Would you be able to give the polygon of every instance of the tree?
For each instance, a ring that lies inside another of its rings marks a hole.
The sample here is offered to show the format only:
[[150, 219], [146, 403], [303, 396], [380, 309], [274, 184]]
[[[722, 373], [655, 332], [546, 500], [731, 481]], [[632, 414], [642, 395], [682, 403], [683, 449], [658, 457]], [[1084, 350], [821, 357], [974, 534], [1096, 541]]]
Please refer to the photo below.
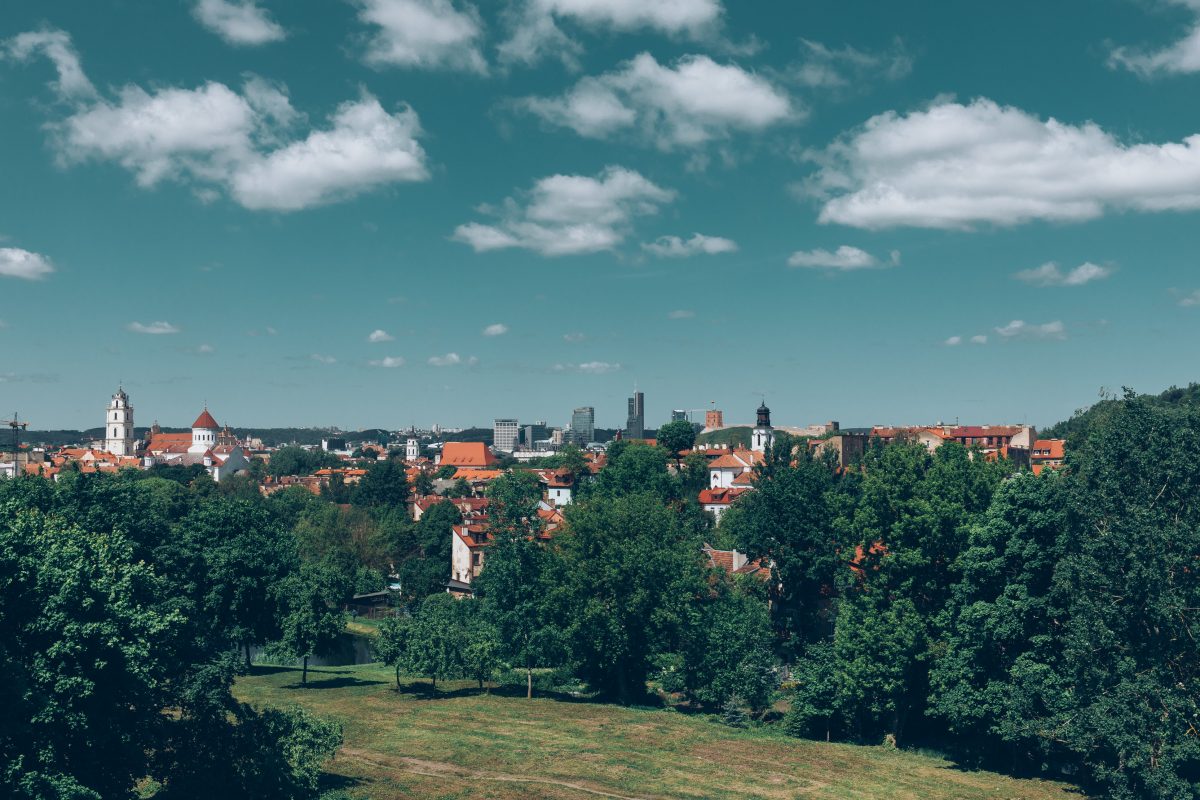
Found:
[[772, 654], [772, 632], [766, 603], [757, 598], [745, 595], [734, 589], [727, 578], [721, 577], [716, 585], [716, 596], [703, 605], [695, 623], [689, 625], [684, 634], [683, 654], [684, 686], [691, 696], [712, 708], [718, 708], [734, 695], [756, 712], [768, 707], [776, 682], [776, 662]]
[[469, 482], [464, 478], [460, 477], [455, 482], [445, 493], [445, 496], [449, 498], [466, 498], [473, 496], [473, 490]]
[[452, 465], [446, 464], [448, 465], [443, 465], [438, 468], [435, 473], [435, 477], [443, 480], [453, 478], [459, 469]]
[[317, 449], [309, 449], [291, 445], [279, 448], [272, 454], [268, 468], [269, 474], [273, 476], [311, 474], [320, 469], [328, 467], [337, 467], [341, 465], [341, 461], [336, 455]]
[[456, 677], [463, 672], [463, 651], [464, 643], [459, 624], [460, 614], [457, 601], [446, 592], [429, 596], [421, 604], [412, 624], [408, 641], [408, 666], [413, 672], [429, 676], [434, 690], [439, 676], [445, 678]]
[[685, 420], [676, 420], [663, 425], [657, 432], [657, 443], [666, 449], [677, 462], [681, 451], [690, 450], [694, 446], [696, 433], [692, 423]]
[[451, 527], [462, 522], [461, 511], [450, 501], [442, 501], [432, 505], [415, 525], [414, 538], [418, 556], [409, 558], [399, 565], [399, 573], [404, 595], [408, 600], [418, 600], [444, 590], [451, 562], [452, 536]]
[[409, 620], [398, 616], [392, 616], [384, 619], [380, 626], [379, 634], [373, 644], [374, 655], [383, 663], [393, 667], [395, 671], [396, 689], [400, 689], [400, 677], [403, 666], [407, 663], [408, 653], [408, 647], [411, 631], [411, 625]]
[[489, 622], [477, 600], [469, 599], [460, 601], [458, 609], [458, 628], [462, 641], [461, 660], [464, 675], [478, 681], [479, 689], [483, 690], [485, 681], [491, 679], [500, 663], [501, 643], [499, 630]]
[[350, 594], [344, 575], [324, 564], [305, 564], [297, 575], [291, 577], [284, 589], [287, 612], [282, 621], [282, 643], [294, 656], [303, 660], [302, 685], [306, 685], [309, 657], [329, 653], [344, 631], [346, 619], [339, 606]]
[[408, 487], [404, 465], [400, 460], [389, 459], [384, 461], [376, 462], [369, 467], [366, 473], [353, 488], [351, 492], [351, 502], [357, 505], [378, 508], [389, 508], [404, 507], [408, 498]]
[[705, 591], [701, 560], [701, 543], [681, 523], [679, 515], [654, 494], [642, 493], [575, 503], [567, 508], [568, 530], [558, 537], [565, 557], [561, 572], [567, 606], [566, 635], [569, 639], [577, 673], [601, 694], [628, 702], [645, 695], [645, 681], [656, 655], [677, 651], [688, 605]]
[[608, 462], [598, 475], [590, 493], [597, 497], [613, 498], [649, 491], [665, 501], [680, 499], [681, 493], [678, 478], [667, 471], [668, 453], [661, 447], [621, 441], [609, 445]]
[[434, 487], [433, 480], [427, 471], [422, 470], [417, 473], [413, 483], [413, 492], [416, 497], [422, 497], [430, 495], [434, 493]]

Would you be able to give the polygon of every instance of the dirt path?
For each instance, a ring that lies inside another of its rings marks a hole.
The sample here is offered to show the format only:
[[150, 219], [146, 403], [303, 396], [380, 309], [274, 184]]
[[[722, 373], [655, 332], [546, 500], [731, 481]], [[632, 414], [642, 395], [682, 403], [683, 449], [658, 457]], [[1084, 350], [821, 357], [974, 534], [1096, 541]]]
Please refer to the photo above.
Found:
[[450, 764], [407, 757], [389, 757], [374, 752], [344, 747], [337, 753], [340, 757], [350, 759], [382, 769], [400, 771], [434, 778], [462, 778], [512, 783], [543, 784], [574, 790], [586, 794], [618, 800], [645, 800], [649, 799], [617, 794], [569, 782], [545, 778], [524, 777], [496, 772], [465, 769]]

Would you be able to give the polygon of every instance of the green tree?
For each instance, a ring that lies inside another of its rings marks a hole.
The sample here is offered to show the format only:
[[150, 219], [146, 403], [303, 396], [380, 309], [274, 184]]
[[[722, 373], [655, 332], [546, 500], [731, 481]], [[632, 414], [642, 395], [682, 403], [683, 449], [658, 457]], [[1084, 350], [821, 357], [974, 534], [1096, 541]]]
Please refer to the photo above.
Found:
[[481, 692], [484, 688], [484, 683], [493, 677], [501, 661], [501, 643], [500, 632], [487, 618], [486, 614], [477, 600], [467, 599], [459, 602], [457, 623], [459, 634], [462, 638], [461, 653], [463, 675], [477, 681]]
[[436, 470], [435, 475], [436, 478], [444, 480], [454, 477], [458, 470], [454, 465], [442, 465]]
[[404, 507], [408, 499], [408, 485], [404, 466], [401, 461], [393, 459], [372, 463], [367, 472], [352, 489], [351, 502], [357, 505], [378, 508], [393, 508]]
[[400, 677], [402, 669], [407, 664], [409, 638], [411, 625], [408, 619], [398, 616], [392, 616], [384, 619], [380, 626], [379, 633], [373, 644], [374, 655], [383, 663], [393, 667], [395, 672], [396, 688], [400, 689]]
[[291, 577], [283, 589], [287, 612], [282, 621], [282, 642], [289, 652], [303, 661], [302, 685], [306, 685], [309, 657], [330, 653], [345, 629], [345, 617], [340, 607], [351, 591], [342, 573], [324, 564], [305, 564], [298, 574]]
[[678, 462], [680, 451], [690, 450], [694, 446], [696, 433], [692, 424], [685, 420], [676, 420], [663, 425], [657, 432], [657, 443], [666, 449], [671, 456]]
[[690, 695], [711, 708], [718, 708], [734, 695], [755, 711], [761, 711], [769, 705], [776, 683], [776, 662], [772, 652], [772, 631], [766, 602], [736, 591], [727, 578], [718, 578], [716, 596], [704, 604], [695, 623], [688, 626], [682, 639], [684, 685]]
[[341, 462], [336, 455], [317, 449], [308, 449], [292, 445], [281, 447], [271, 454], [268, 471], [271, 476], [296, 475], [307, 475], [323, 468], [340, 466]]
[[701, 557], [701, 542], [682, 524], [679, 515], [653, 493], [642, 493], [571, 504], [567, 510], [568, 530], [559, 536], [565, 559], [562, 569], [567, 610], [566, 632], [578, 674], [602, 694], [628, 703], [645, 695], [647, 674], [658, 655], [677, 651], [689, 604], [705, 591]]
[[432, 686], [435, 690], [438, 677], [452, 678], [462, 674], [464, 669], [463, 650], [465, 643], [461, 632], [458, 602], [447, 593], [432, 594], [422, 602], [412, 624], [408, 638], [407, 665], [412, 672], [429, 676]]
[[421, 469], [416, 476], [413, 482], [413, 492], [416, 497], [422, 497], [430, 495], [434, 493], [434, 488], [433, 479], [427, 471]]

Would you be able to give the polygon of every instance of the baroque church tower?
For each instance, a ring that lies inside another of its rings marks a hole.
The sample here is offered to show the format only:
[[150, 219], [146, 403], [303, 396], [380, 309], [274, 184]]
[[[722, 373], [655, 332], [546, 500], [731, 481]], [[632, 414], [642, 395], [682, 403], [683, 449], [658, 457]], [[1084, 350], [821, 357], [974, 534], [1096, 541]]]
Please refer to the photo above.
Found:
[[123, 387], [119, 387], [118, 392], [113, 395], [107, 410], [106, 419], [105, 450], [110, 453], [119, 456], [133, 456], [135, 448], [134, 439], [134, 425], [133, 408], [129, 403], [129, 396], [123, 391]]
[[771, 448], [774, 442], [774, 432], [770, 419], [770, 410], [765, 404], [765, 399], [757, 410], [757, 421], [752, 433], [752, 441], [751, 450], [758, 452], [765, 452]]

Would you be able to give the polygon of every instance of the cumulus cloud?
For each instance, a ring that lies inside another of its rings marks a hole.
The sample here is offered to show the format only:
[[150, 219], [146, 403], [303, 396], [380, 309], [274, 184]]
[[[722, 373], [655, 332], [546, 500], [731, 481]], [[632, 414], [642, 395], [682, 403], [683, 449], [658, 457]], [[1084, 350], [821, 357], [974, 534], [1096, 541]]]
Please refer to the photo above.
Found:
[[1190, 9], [1194, 14], [1185, 36], [1165, 48], [1147, 50], [1138, 48], [1118, 47], [1111, 53], [1109, 63], [1113, 68], [1124, 68], [1145, 76], [1163, 73], [1170, 74], [1182, 74], [1200, 72], [1200, 0], [1168, 0], [1168, 2]]
[[509, 14], [510, 38], [499, 46], [501, 61], [533, 64], [548, 56], [557, 56], [570, 66], [583, 48], [559, 27], [559, 21], [568, 21], [594, 29], [600, 28], [620, 32], [651, 30], [677, 37], [697, 39], [710, 38], [720, 27], [723, 9], [719, 0], [669, 0], [665, 2], [646, 2], [642, 0], [525, 0]]
[[439, 367], [452, 366], [461, 364], [463, 360], [456, 352], [450, 352], [443, 355], [433, 356], [428, 359], [428, 363], [432, 366]]
[[695, 317], [695, 312], [691, 310], [680, 309], [678, 310], [673, 310], [667, 314], [668, 319], [674, 320], [689, 319]]
[[620, 370], [622, 366], [618, 363], [614, 363], [599, 361], [591, 361], [578, 364], [570, 363], [559, 363], [554, 366], [554, 370], [558, 372], [574, 372], [588, 374], [604, 374]]
[[230, 44], [237, 45], [259, 45], [282, 40], [286, 35], [284, 29], [270, 17], [269, 13], [258, 6], [256, 0], [197, 0], [193, 8], [193, 13], [198, 21]]
[[0, 247], [0, 276], [20, 278], [27, 280], [41, 280], [47, 275], [56, 271], [50, 259], [43, 255], [19, 248], [5, 247]]
[[988, 340], [987, 335], [979, 334], [981, 335], [975, 335], [970, 338], [970, 341], [972, 344], [981, 345], [987, 344]]
[[89, 99], [95, 96], [96, 91], [84, 72], [78, 55], [68, 34], [60, 30], [43, 30], [22, 33], [0, 46], [0, 52], [18, 61], [27, 61], [35, 55], [44, 55], [53, 63], [57, 72], [57, 81], [51, 85], [57, 94], [67, 99]]
[[482, 335], [486, 337], [495, 337], [503, 335], [507, 333], [509, 329], [506, 325], [499, 323], [486, 326], [482, 331]]
[[961, 336], [952, 336], [946, 339], [944, 343], [947, 346], [957, 346], [961, 344], [963, 340]]
[[587, 138], [604, 138], [627, 132], [664, 150], [698, 146], [714, 140], [728, 139], [735, 131], [760, 131], [798, 116], [790, 97], [764, 78], [734, 65], [721, 65], [704, 55], [688, 55], [669, 66], [659, 64], [650, 53], [642, 53], [611, 72], [595, 77], [585, 77], [563, 95], [549, 98], [531, 97], [518, 101], [518, 105], [551, 124], [566, 127]]
[[390, 342], [394, 340], [394, 337], [382, 329], [377, 329], [368, 334], [367, 341], [371, 343], [377, 343]]
[[1067, 338], [1065, 326], [1061, 321], [1054, 321], [1041, 324], [1030, 324], [1020, 320], [1014, 320], [1003, 326], [995, 328], [995, 332], [1004, 339], [1022, 338], [1035, 339], [1060, 340]]
[[465, 3], [456, 4], [450, 0], [360, 0], [359, 19], [377, 29], [367, 42], [364, 57], [367, 63], [377, 66], [397, 66], [430, 69], [455, 69], [483, 74], [487, 72], [487, 63], [479, 48], [485, 30], [475, 7]]
[[1054, 262], [1047, 262], [1039, 267], [1017, 272], [1014, 277], [1024, 282], [1043, 287], [1065, 287], [1080, 286], [1090, 282], [1108, 277], [1114, 270], [1110, 267], [1101, 266], [1087, 262], [1065, 272]]
[[880, 80], [893, 81], [901, 79], [910, 74], [913, 66], [912, 59], [899, 41], [889, 50], [877, 53], [871, 53], [851, 47], [831, 48], [819, 42], [801, 39], [804, 54], [802, 61], [788, 69], [788, 76], [797, 83], [811, 89], [842, 91], [875, 84]]
[[239, 91], [215, 81], [193, 88], [163, 87], [149, 91], [133, 84], [118, 89], [112, 99], [63, 93], [63, 98], [72, 101], [73, 111], [49, 126], [63, 162], [114, 161], [133, 173], [138, 184], [150, 188], [170, 179], [190, 185], [200, 198], [209, 202], [224, 193], [249, 209], [292, 211], [342, 200], [384, 185], [427, 180], [426, 156], [417, 139], [421, 132], [417, 113], [406, 107], [390, 113], [369, 93], [339, 105], [326, 127], [312, 130], [300, 139], [292, 134], [302, 116], [292, 107], [284, 87], [251, 77]]
[[967, 339], [959, 335], [951, 336], [944, 341], [944, 345], [952, 347], [957, 346], [969, 341], [970, 344], [979, 345], [987, 344], [988, 340], [988, 336], [980, 334], [972, 336]]
[[501, 218], [495, 224], [467, 223], [456, 228], [453, 238], [470, 245], [477, 252], [511, 248], [524, 248], [549, 257], [599, 252], [612, 249], [626, 239], [634, 217], [656, 214], [659, 206], [672, 201], [676, 193], [657, 186], [637, 172], [611, 165], [597, 176], [557, 175], [539, 179], [523, 202], [509, 198], [495, 214]]
[[1178, 304], [1183, 307], [1196, 307], [1200, 306], [1200, 289], [1198, 289], [1180, 299]]
[[827, 269], [841, 271], [850, 271], [863, 269], [884, 268], [899, 265], [900, 257], [899, 251], [893, 251], [887, 261], [882, 261], [871, 254], [857, 247], [843, 245], [833, 252], [820, 248], [808, 251], [796, 251], [788, 258], [788, 265], [792, 267]]
[[180, 333], [181, 329], [174, 325], [166, 321], [156, 321], [146, 324], [135, 321], [129, 323], [125, 328], [133, 333], [152, 335], [164, 335]]
[[404, 366], [406, 362], [403, 357], [393, 356], [389, 356], [376, 360], [372, 360], [368, 362], [369, 366], [381, 368], [398, 368]]
[[314, 353], [310, 355], [310, 359], [319, 363], [326, 365], [336, 364], [337, 360], [334, 356], [325, 354]]
[[734, 252], [738, 250], [737, 244], [729, 239], [694, 233], [690, 238], [685, 240], [678, 236], [663, 236], [651, 243], [644, 243], [641, 248], [659, 257], [678, 258], [704, 254], [711, 255]]
[[878, 115], [813, 156], [820, 169], [802, 188], [823, 203], [819, 221], [872, 229], [902, 226], [964, 229], [982, 223], [1009, 226], [1039, 220], [1070, 222], [1094, 219], [1110, 211], [1152, 211], [1200, 209], [1200, 135], [1193, 135], [1176, 144], [1125, 144], [1092, 122], [1076, 126], [1040, 117], [981, 98], [966, 105], [947, 101], [906, 115], [890, 112]]
[[564, 342], [573, 343], [578, 343], [583, 341], [586, 339], [586, 335], [581, 332], [571, 332], [563, 335]]

